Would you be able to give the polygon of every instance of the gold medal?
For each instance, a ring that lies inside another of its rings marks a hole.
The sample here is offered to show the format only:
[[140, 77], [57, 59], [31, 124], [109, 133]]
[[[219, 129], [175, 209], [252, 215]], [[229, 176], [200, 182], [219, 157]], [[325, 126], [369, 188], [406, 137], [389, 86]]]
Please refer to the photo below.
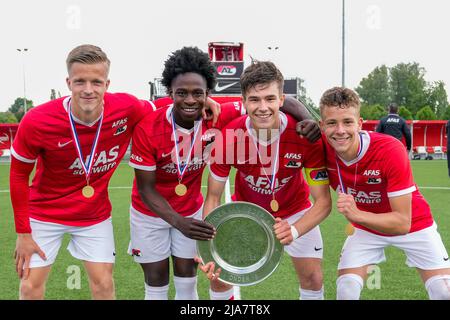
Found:
[[273, 199], [272, 201], [271, 199], [270, 206], [273, 212], [277, 212], [279, 209], [279, 204], [277, 200]]
[[184, 196], [187, 192], [187, 188], [184, 184], [180, 183], [175, 187], [175, 193], [179, 196]]
[[95, 191], [93, 187], [89, 185], [88, 185], [84, 187], [83, 186], [82, 193], [85, 198], [90, 198], [94, 195]]
[[348, 223], [345, 228], [345, 233], [349, 236], [353, 235], [354, 231], [355, 231], [353, 225], [350, 223]]

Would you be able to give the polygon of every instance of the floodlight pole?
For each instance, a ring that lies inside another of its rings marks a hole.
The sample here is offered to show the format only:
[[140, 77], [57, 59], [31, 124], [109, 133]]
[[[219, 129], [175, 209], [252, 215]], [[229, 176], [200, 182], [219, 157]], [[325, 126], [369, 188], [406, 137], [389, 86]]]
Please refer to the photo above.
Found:
[[29, 50], [26, 48], [18, 48], [17, 51], [19, 51], [21, 54], [22, 58], [22, 62], [23, 80], [23, 86], [24, 92], [23, 105], [24, 113], [28, 112], [27, 111], [26, 94], [26, 86], [25, 67], [25, 53]]
[[342, 77], [341, 86], [344, 87], [345, 87], [345, 0], [342, 0], [342, 66], [341, 64], [342, 72]]

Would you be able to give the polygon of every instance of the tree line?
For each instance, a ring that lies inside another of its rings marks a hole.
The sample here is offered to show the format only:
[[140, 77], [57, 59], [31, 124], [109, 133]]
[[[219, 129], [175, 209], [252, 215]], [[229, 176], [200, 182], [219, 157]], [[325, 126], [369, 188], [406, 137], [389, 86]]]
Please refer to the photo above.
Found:
[[[425, 79], [426, 70], [417, 63], [413, 62], [411, 63], [400, 63], [390, 68], [385, 65], [378, 66], [365, 77], [361, 80], [359, 84], [355, 89], [362, 101], [361, 112], [361, 118], [368, 120], [377, 120], [386, 115], [387, 115], [387, 106], [391, 103], [396, 103], [399, 107], [399, 114], [404, 118], [410, 120], [434, 120], [439, 119], [450, 120], [450, 107], [444, 81], [439, 81], [427, 82]], [[0, 112], [0, 123], [15, 123], [20, 122], [24, 114], [24, 98], [18, 97], [6, 112]], [[314, 104], [311, 99], [307, 96], [305, 90], [301, 90], [301, 99], [314, 110]], [[33, 108], [33, 101], [26, 99], [26, 110]], [[57, 98], [56, 90], [51, 89], [50, 99], [52, 100]], [[57, 96], [61, 97], [59, 91]]]
[[[34, 107], [33, 101], [22, 97], [19, 97], [15, 99], [14, 103], [10, 106], [6, 112], [0, 112], [0, 123], [19, 123], [23, 117], [25, 113], [25, 106], [27, 112]], [[57, 98], [56, 90], [51, 88], [50, 99], [51, 101]], [[58, 97], [62, 97], [59, 91], [58, 93]], [[24, 99], [25, 101], [26, 104], [24, 104]]]
[[427, 71], [417, 63], [412, 63], [400, 63], [390, 68], [384, 65], [375, 68], [368, 76], [363, 78], [355, 89], [362, 101], [361, 115], [364, 119], [373, 120], [377, 120], [387, 114], [387, 106], [391, 103], [396, 103], [399, 107], [399, 114], [406, 119], [411, 120], [435, 120], [439, 119], [450, 120], [450, 108], [444, 82], [440, 81], [427, 82], [424, 78]]

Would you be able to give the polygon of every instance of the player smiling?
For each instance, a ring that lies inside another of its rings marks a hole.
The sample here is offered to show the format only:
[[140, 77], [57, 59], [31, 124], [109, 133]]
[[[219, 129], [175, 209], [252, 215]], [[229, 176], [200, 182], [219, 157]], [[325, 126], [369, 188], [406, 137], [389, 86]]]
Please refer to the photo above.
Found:
[[326, 138], [326, 155], [331, 187], [338, 190], [337, 208], [355, 227], [354, 233], [348, 237], [343, 247], [338, 268], [337, 291], [337, 299], [359, 299], [368, 266], [385, 261], [384, 248], [390, 245], [403, 249], [407, 257], [406, 265], [416, 268], [425, 284], [430, 299], [450, 299], [450, 265], [447, 252], [442, 242], [428, 204], [419, 191], [413, 179], [412, 172], [407, 153], [402, 143], [391, 136], [361, 130], [360, 105], [359, 98], [355, 92], [347, 88], [336, 87], [326, 91], [320, 100], [321, 126]]

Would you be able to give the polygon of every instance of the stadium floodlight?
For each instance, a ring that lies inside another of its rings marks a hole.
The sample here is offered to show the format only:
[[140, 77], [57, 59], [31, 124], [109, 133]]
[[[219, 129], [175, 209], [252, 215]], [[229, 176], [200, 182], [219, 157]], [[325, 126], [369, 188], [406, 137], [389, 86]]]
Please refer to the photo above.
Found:
[[279, 50], [279, 46], [267, 46], [268, 51], [271, 52], [271, 58], [272, 62], [276, 62], [274, 60], [276, 52]]

